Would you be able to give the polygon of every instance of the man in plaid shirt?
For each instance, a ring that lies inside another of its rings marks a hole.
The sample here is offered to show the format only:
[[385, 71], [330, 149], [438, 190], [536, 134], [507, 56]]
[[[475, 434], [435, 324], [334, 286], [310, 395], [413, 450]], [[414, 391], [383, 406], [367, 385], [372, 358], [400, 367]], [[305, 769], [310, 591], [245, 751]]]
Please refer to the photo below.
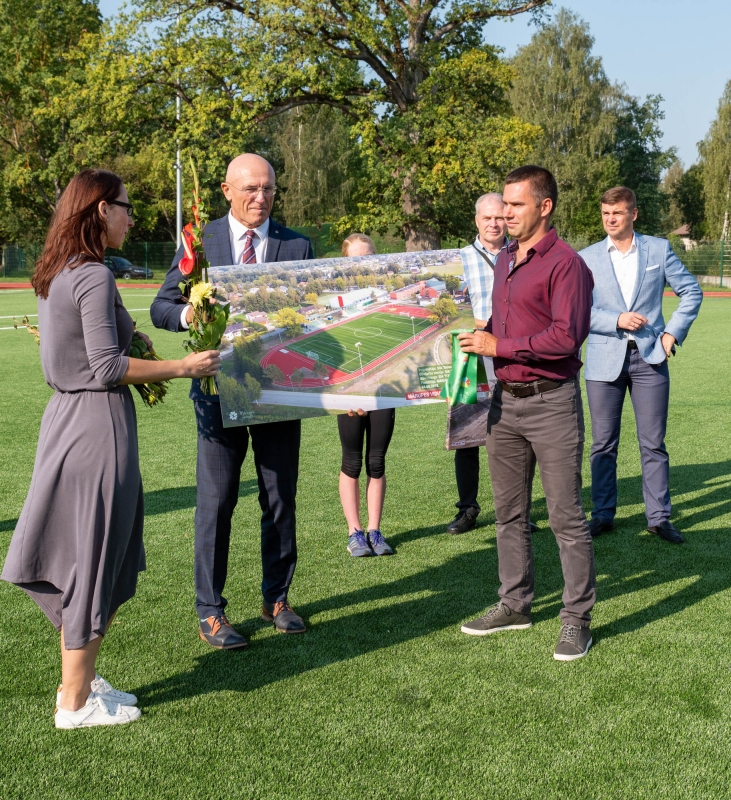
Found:
[[[476, 329], [484, 329], [492, 314], [492, 295], [494, 267], [498, 255], [507, 245], [507, 226], [503, 216], [503, 197], [497, 193], [489, 193], [481, 196], [476, 202], [475, 223], [479, 232], [475, 240], [460, 251], [474, 316]], [[455, 470], [459, 500], [456, 506], [459, 512], [447, 528], [448, 533], [457, 534], [467, 532], [475, 527], [480, 508], [477, 498], [479, 486], [479, 447], [455, 449]], [[492, 383], [495, 379], [491, 359], [484, 359], [488, 378]]]

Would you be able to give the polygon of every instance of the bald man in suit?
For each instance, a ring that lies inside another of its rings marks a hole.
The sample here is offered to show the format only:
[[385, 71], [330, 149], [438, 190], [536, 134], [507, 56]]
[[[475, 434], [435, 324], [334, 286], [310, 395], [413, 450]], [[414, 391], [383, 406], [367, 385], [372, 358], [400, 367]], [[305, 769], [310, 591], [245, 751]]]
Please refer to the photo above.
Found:
[[[197, 379], [193, 381], [190, 396], [194, 403], [198, 433], [197, 478], [197, 500], [195, 516], [195, 588], [200, 637], [215, 649], [239, 649], [247, 646], [247, 640], [232, 627], [225, 614], [227, 601], [222, 594], [226, 580], [232, 517], [238, 498], [241, 468], [251, 439], [257, 475], [261, 513], [262, 595], [262, 618], [284, 633], [304, 633], [305, 624], [288, 603], [288, 593], [296, 565], [295, 507], [300, 443], [300, 420], [295, 420], [224, 429], [218, 397], [204, 394]], [[266, 160], [255, 154], [242, 154], [230, 162], [222, 190], [231, 207], [228, 214], [207, 224], [203, 238], [205, 254], [211, 266], [312, 259], [310, 240], [274, 221], [270, 216], [276, 190], [274, 170]], [[150, 310], [154, 326], [176, 332], [186, 330], [192, 320], [192, 308], [178, 286], [182, 280], [178, 265], [184, 251], [180, 249]]]

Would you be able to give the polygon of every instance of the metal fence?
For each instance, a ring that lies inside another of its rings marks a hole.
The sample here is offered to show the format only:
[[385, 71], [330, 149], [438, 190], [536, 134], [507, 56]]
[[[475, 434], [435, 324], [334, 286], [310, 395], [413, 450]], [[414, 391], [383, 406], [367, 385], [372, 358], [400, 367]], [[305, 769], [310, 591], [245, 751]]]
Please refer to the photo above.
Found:
[[677, 254], [688, 270], [699, 278], [700, 283], [715, 284], [722, 286], [731, 286], [731, 242], [727, 241], [695, 244], [684, 249], [682, 243], [671, 241]]
[[[697, 244], [686, 248], [682, 241], [672, 237], [671, 242], [676, 252], [689, 271], [698, 277], [701, 283], [731, 287], [731, 242], [727, 241]], [[155, 280], [162, 280], [176, 253], [175, 242], [132, 242], [126, 242], [121, 250], [109, 250], [108, 255], [120, 255], [139, 267], [145, 267], [155, 272]], [[36, 260], [40, 254], [43, 245], [35, 244], [24, 246], [10, 244], [2, 247], [2, 277], [28, 280], [32, 274]], [[333, 245], [326, 246], [327, 238], [321, 229], [300, 227], [295, 229], [311, 238], [315, 257], [321, 257], [333, 250]], [[387, 246], [393, 243], [379, 242], [378, 252], [391, 252], [394, 248]]]

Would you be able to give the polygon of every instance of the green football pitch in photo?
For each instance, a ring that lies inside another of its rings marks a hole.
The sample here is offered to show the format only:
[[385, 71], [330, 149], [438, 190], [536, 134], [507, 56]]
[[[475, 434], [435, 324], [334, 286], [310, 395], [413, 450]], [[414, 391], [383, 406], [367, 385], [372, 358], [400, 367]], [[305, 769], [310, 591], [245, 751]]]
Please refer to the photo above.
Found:
[[344, 323], [311, 335], [286, 345], [287, 349], [298, 353], [308, 358], [321, 361], [327, 366], [349, 374], [359, 369], [361, 364], [366, 365], [377, 359], [395, 347], [407, 341], [433, 324], [429, 317], [412, 317], [405, 313], [399, 314], [380, 312], [375, 312], [369, 315]]

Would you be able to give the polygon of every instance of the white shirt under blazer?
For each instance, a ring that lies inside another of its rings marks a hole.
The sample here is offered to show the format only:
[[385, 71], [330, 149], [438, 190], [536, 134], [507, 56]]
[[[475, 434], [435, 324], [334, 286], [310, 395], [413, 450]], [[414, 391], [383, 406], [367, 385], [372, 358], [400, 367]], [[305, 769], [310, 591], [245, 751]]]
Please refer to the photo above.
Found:
[[[666, 332], [673, 335], [679, 346], [683, 343], [693, 322], [697, 316], [702, 300], [702, 292], [695, 277], [688, 271], [674, 252], [667, 240], [636, 233], [634, 240], [637, 262], [632, 290], [626, 299], [609, 247], [609, 237], [583, 250], [580, 254], [591, 271], [594, 279], [593, 299], [590, 328], [586, 346], [585, 367], [585, 379], [609, 382], [616, 380], [622, 370], [628, 345], [627, 332], [616, 327], [620, 313], [631, 311], [639, 313], [648, 319], [648, 323], [633, 334], [641, 357], [649, 364], [659, 364], [667, 358], [660, 337]], [[662, 310], [663, 293], [667, 283], [681, 301], [666, 324]], [[627, 289], [631, 267], [631, 260], [623, 265], [627, 272], [622, 281]]]

